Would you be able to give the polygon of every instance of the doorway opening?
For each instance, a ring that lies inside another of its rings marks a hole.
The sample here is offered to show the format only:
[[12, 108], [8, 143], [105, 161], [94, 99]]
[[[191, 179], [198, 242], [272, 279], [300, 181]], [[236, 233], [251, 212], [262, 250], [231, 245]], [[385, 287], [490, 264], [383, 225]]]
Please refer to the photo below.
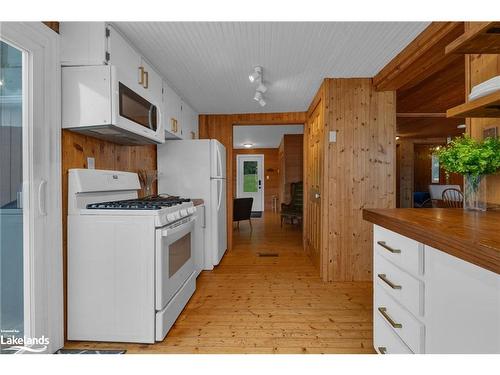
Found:
[[297, 244], [301, 243], [303, 215], [303, 149], [304, 125], [289, 124], [271, 125], [243, 125], [233, 124], [233, 189], [234, 193], [233, 202], [233, 226], [234, 246], [238, 247], [242, 243], [255, 244], [255, 254], [268, 252], [277, 253], [271, 248], [263, 248], [265, 241], [271, 241], [271, 226], [274, 232], [294, 232], [298, 237]]

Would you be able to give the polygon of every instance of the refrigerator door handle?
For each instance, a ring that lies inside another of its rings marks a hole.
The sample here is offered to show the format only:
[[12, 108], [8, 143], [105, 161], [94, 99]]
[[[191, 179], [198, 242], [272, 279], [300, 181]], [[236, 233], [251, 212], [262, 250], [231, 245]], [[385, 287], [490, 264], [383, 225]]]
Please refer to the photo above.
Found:
[[217, 180], [218, 188], [220, 182], [220, 188], [217, 190], [219, 190], [218, 199], [217, 211], [221, 210], [220, 209], [221, 204], [222, 200], [222, 186], [223, 180]]
[[218, 166], [217, 177], [222, 177], [222, 165], [220, 149], [218, 146], [219, 145], [216, 145], [217, 155], [217, 160]]

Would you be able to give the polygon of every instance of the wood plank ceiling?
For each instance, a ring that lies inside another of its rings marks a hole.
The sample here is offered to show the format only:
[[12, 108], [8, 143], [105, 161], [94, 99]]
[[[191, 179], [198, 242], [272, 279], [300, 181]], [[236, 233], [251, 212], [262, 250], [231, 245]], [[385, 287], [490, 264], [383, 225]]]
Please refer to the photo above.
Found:
[[[173, 89], [199, 113], [212, 114], [306, 111], [324, 77], [372, 77], [390, 61], [427, 26], [429, 22], [116, 22], [116, 26], [131, 40], [168, 80]], [[268, 90], [265, 94], [267, 105], [263, 108], [252, 99], [256, 86], [249, 83], [248, 76], [256, 65], [262, 65]]]

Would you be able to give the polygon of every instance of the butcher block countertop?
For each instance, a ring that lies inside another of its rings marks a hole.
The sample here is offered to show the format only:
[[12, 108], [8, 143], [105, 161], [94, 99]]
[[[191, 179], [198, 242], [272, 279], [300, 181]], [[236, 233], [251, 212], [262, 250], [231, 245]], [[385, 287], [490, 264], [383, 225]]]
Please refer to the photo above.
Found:
[[370, 222], [445, 252], [451, 255], [496, 273], [500, 275], [500, 211], [474, 212], [461, 209], [433, 208], [416, 209], [410, 208], [403, 208], [399, 209], [363, 209], [363, 219]]

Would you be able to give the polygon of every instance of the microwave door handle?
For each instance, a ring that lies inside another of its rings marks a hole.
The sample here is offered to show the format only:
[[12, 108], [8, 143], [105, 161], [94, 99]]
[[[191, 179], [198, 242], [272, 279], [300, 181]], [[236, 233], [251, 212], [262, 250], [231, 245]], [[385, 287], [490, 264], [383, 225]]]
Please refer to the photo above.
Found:
[[155, 105], [151, 104], [149, 109], [148, 116], [148, 125], [149, 129], [153, 130], [152, 125], [152, 114], [154, 106]]

